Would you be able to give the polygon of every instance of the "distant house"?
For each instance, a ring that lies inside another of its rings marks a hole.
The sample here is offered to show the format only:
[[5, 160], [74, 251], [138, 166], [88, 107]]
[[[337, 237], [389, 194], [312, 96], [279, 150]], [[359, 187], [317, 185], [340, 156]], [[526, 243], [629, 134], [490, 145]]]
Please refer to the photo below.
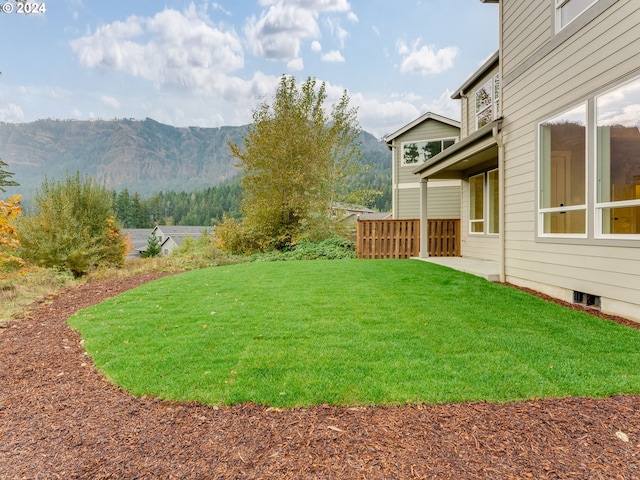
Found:
[[145, 251], [148, 244], [148, 240], [153, 230], [154, 229], [148, 228], [150, 229], [123, 229], [122, 233], [128, 236], [131, 243], [132, 249], [127, 253], [127, 258], [137, 258], [141, 256], [141, 252]]
[[[420, 180], [414, 173], [414, 169], [428, 161], [433, 157], [458, 142], [460, 135], [460, 122], [429, 112], [384, 138], [384, 141], [392, 153], [392, 217], [397, 220], [408, 219], [416, 219], [420, 217]], [[461, 183], [460, 179], [446, 179], [429, 182], [428, 217], [432, 219], [460, 218], [460, 197]]]
[[212, 227], [202, 226], [162, 226], [156, 226], [152, 231], [158, 239], [162, 249], [162, 255], [167, 256], [171, 254], [173, 250], [181, 246], [186, 238], [198, 239], [204, 232], [209, 233]]

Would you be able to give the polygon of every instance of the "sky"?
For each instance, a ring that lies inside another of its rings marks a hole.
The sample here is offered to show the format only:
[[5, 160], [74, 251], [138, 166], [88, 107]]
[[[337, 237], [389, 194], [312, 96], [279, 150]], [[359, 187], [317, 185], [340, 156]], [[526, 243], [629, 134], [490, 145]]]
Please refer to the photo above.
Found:
[[[460, 104], [449, 97], [498, 49], [498, 6], [475, 0], [127, 0], [52, 0], [27, 4], [21, 14], [15, 0], [0, 0], [0, 122], [23, 123], [45, 118], [82, 120], [123, 118], [152, 119], [175, 127], [213, 127], [250, 124], [253, 111], [264, 102], [271, 104], [281, 75], [293, 75], [299, 84], [311, 77], [326, 84], [329, 106], [338, 101], [346, 89], [351, 106], [357, 107], [360, 127], [380, 138], [396, 131], [428, 111], [460, 120]], [[26, 9], [43, 11], [24, 13]]]

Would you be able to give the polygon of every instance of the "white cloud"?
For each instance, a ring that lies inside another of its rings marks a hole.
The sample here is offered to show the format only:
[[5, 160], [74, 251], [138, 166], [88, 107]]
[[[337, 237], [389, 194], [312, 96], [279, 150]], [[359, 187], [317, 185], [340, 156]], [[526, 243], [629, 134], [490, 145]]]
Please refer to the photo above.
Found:
[[300, 71], [304, 69], [304, 62], [302, 58], [294, 58], [287, 63], [287, 68], [292, 71]]
[[453, 100], [451, 97], [453, 93], [447, 89], [437, 98], [430, 102], [425, 103], [421, 107], [422, 113], [431, 112], [459, 121], [461, 117], [461, 107], [458, 100]]
[[410, 47], [403, 42], [398, 42], [397, 47], [398, 54], [403, 57], [400, 69], [401, 73], [413, 73], [425, 76], [441, 73], [449, 69], [453, 66], [453, 62], [458, 53], [458, 48], [449, 46], [442, 49], [436, 50], [435, 45], [427, 45], [421, 46], [421, 40], [417, 39]]
[[5, 108], [0, 108], [0, 121], [12, 123], [13, 122], [20, 123], [24, 118], [24, 113], [21, 107], [13, 103], [9, 103]]
[[325, 62], [345, 62], [345, 59], [339, 51], [335, 50], [327, 53], [321, 56], [321, 60]]
[[[344, 0], [260, 0], [259, 4], [268, 8], [262, 11], [259, 18], [251, 17], [247, 22], [244, 30], [249, 48], [254, 55], [272, 59], [288, 61], [299, 57], [302, 42], [309, 39], [317, 40], [321, 34], [318, 21], [321, 14], [332, 12], [347, 13], [347, 18], [353, 22], [357, 22], [357, 16], [352, 12], [348, 1]], [[339, 20], [329, 18], [324, 22], [331, 34], [338, 38], [342, 45], [349, 33], [340, 26]]]
[[157, 85], [172, 84], [190, 87], [207, 87], [215, 75], [232, 72], [243, 67], [244, 60], [241, 42], [233, 30], [224, 30], [211, 25], [207, 18], [197, 12], [193, 4], [183, 13], [170, 9], [165, 10], [150, 18], [131, 16], [123, 22], [115, 22], [99, 27], [95, 32], [74, 40], [69, 44], [84, 67], [120, 71], [152, 81]]
[[312, 51], [317, 52], [323, 51], [322, 50], [322, 46], [320, 42], [315, 40], [311, 43], [311, 47]]
[[114, 109], [119, 109], [121, 105], [119, 101], [115, 98], [111, 96], [103, 95], [102, 94], [101, 99], [102, 103], [107, 106]]

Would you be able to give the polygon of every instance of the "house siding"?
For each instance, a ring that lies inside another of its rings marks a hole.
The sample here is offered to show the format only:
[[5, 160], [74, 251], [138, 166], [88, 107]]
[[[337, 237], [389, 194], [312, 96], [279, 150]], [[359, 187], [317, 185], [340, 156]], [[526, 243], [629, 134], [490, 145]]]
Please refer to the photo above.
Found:
[[553, 43], [551, 0], [528, 2], [516, 0], [502, 0], [502, 60], [504, 73], [502, 103], [504, 122], [502, 131], [504, 146], [504, 270], [507, 281], [532, 288], [571, 301], [573, 290], [602, 296], [602, 310], [640, 320], [640, 241], [544, 240], [536, 238], [536, 143], [538, 122], [580, 102], [610, 86], [634, 72], [640, 72], [640, 2], [616, 2], [543, 55], [539, 54], [538, 49], [548, 49]]
[[477, 89], [494, 76], [499, 73], [499, 68], [495, 67], [480, 77], [477, 82], [470, 86], [462, 98], [462, 106], [463, 104], [462, 113], [463, 117], [462, 125], [464, 125], [462, 133], [462, 139], [477, 131], [476, 122], [476, 116], [475, 93]]
[[[451, 181], [442, 181], [434, 180], [429, 182], [427, 194], [427, 206], [428, 218], [433, 219], [441, 219], [460, 218], [460, 203], [461, 185], [450, 186]], [[399, 205], [397, 219], [416, 219], [420, 218], [420, 192], [419, 183], [417, 183], [417, 188], [403, 189], [398, 192]], [[442, 183], [446, 186], [439, 186], [438, 183]]]
[[[419, 218], [420, 208], [420, 178], [412, 172], [416, 165], [402, 165], [402, 143], [449, 138], [459, 139], [460, 130], [456, 127], [432, 119], [428, 119], [405, 133], [394, 138], [392, 147], [393, 169], [393, 218], [398, 219], [408, 219]], [[434, 195], [434, 206], [429, 205], [429, 213], [437, 216], [431, 218], [459, 218], [459, 202], [460, 186], [455, 187], [442, 187], [450, 189], [445, 195]], [[450, 206], [442, 203], [455, 196], [454, 204]], [[443, 215], [457, 212], [457, 216], [447, 217]]]
[[469, 234], [469, 181], [463, 182], [462, 196], [461, 221], [461, 249], [463, 257], [477, 259], [493, 261], [498, 261], [500, 257], [500, 241], [499, 236], [495, 235], [473, 234]]

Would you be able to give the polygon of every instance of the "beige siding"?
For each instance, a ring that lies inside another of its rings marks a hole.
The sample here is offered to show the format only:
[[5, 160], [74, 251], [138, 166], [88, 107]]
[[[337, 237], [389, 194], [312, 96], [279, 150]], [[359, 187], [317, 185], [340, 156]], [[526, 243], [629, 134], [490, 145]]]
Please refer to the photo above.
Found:
[[487, 235], [469, 234], [469, 182], [464, 181], [462, 187], [461, 224], [461, 251], [463, 257], [494, 261], [499, 261], [500, 253], [500, 241], [499, 236], [493, 235]]
[[[453, 218], [460, 218], [460, 186], [437, 186], [438, 181], [429, 181], [427, 202], [428, 210], [428, 218], [432, 219]], [[418, 188], [402, 189], [398, 191], [399, 205], [397, 219], [416, 219], [420, 218], [420, 189], [418, 185]]]
[[485, 74], [476, 82], [468, 88], [462, 101], [463, 106], [462, 111], [463, 125], [465, 130], [464, 135], [465, 137], [471, 134], [477, 130], [476, 125], [476, 116], [475, 93], [477, 89], [490, 79], [494, 77], [500, 70], [496, 67]]
[[[460, 132], [458, 128], [432, 119], [428, 119], [394, 139], [392, 147], [393, 157], [394, 218], [399, 219], [419, 218], [420, 203], [419, 198], [419, 176], [412, 173], [417, 165], [402, 165], [402, 144], [408, 142], [414, 142], [450, 138], [459, 138]], [[459, 199], [456, 199], [456, 205], [449, 208], [459, 208]]]
[[[574, 290], [601, 296], [603, 310], [623, 314], [640, 321], [640, 241], [556, 240], [537, 240], [535, 231], [536, 209], [536, 129], [539, 121], [588, 98], [640, 68], [640, 2], [630, 1], [618, 2], [551, 49], [544, 43], [552, 41], [550, 0], [523, 2], [519, 0], [503, 0], [503, 39], [502, 58], [504, 73], [502, 102], [504, 119], [503, 132], [505, 166], [504, 170], [505, 220], [505, 272], [507, 281], [532, 287], [552, 294], [568, 296]], [[539, 48], [545, 49], [545, 56], [536, 52]]]
[[505, 78], [511, 71], [544, 45], [549, 39], [551, 35], [551, 0], [543, 1], [503, 1], [503, 48], [502, 53], [503, 74]]

